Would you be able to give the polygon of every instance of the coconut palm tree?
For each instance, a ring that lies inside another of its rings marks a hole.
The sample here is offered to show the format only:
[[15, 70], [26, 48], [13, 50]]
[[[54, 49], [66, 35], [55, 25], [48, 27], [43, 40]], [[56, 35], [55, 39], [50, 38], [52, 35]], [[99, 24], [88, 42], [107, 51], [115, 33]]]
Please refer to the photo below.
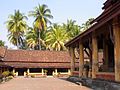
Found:
[[93, 25], [91, 23], [94, 19], [95, 18], [91, 18], [89, 19], [84, 23], [82, 25], [82, 31], [84, 31], [91, 27]]
[[81, 27], [77, 25], [75, 20], [67, 20], [67, 24], [63, 23], [63, 26], [66, 31], [67, 31], [69, 38], [70, 39], [71, 39], [79, 34], [80, 34], [81, 30]]
[[37, 38], [37, 34], [33, 28], [29, 27], [29, 28], [26, 34], [26, 41], [29, 48], [34, 49], [38, 44], [37, 40], [38, 42]]
[[49, 8], [48, 10], [48, 6], [44, 4], [42, 5], [39, 4], [37, 8], [36, 6], [34, 10], [29, 12], [29, 16], [33, 16], [35, 18], [34, 25], [38, 30], [38, 39], [39, 37], [38, 41], [39, 40], [38, 44], [39, 46], [39, 50], [41, 50], [40, 40], [41, 38], [40, 33], [42, 30], [46, 30], [47, 24], [47, 23], [51, 23], [49, 19], [52, 19], [53, 17], [51, 14], [51, 12]]
[[23, 36], [27, 27], [26, 21], [27, 17], [23, 14], [22, 13], [21, 14], [19, 10], [15, 10], [14, 14], [12, 14], [8, 17], [8, 21], [6, 22], [8, 31], [9, 35], [8, 33], [8, 38], [13, 45], [17, 46], [18, 49], [22, 41]]
[[5, 42], [1, 40], [0, 41], [0, 46], [5, 46]]
[[64, 30], [60, 25], [55, 24], [54, 23], [52, 27], [51, 25], [50, 31], [49, 29], [46, 35], [46, 44], [48, 49], [53, 50], [59, 51], [62, 50], [66, 50], [65, 46], [64, 45], [65, 42], [68, 41], [68, 35], [66, 31], [65, 32], [65, 28]]
[[[39, 49], [38, 45], [39, 41], [38, 38], [39, 40], [38, 36], [39, 32], [38, 34], [38, 30], [36, 30], [35, 26], [34, 28], [30, 27], [29, 26], [28, 31], [26, 35], [26, 41], [29, 48], [37, 50]], [[43, 33], [43, 31], [40, 32], [41, 36], [40, 42], [41, 44], [41, 48], [44, 49], [45, 49], [45, 45], [46, 47], [44, 39], [45, 35], [45, 33]]]

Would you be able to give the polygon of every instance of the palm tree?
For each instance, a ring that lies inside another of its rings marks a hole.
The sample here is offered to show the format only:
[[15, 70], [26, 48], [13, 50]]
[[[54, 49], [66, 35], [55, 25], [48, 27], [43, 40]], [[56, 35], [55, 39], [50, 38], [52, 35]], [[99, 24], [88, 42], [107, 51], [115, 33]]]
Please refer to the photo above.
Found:
[[95, 18], [91, 18], [89, 19], [84, 23], [82, 25], [82, 31], [84, 31], [91, 27], [93, 25], [91, 23], [94, 19]]
[[38, 36], [39, 40], [38, 38], [39, 42], [38, 41], [39, 49], [40, 51], [41, 49], [40, 40], [41, 38], [40, 33], [42, 30], [46, 30], [47, 24], [48, 23], [52, 24], [51, 23], [49, 19], [52, 19], [53, 17], [51, 14], [51, 12], [49, 8], [48, 10], [48, 6], [44, 4], [42, 5], [39, 4], [38, 7], [35, 7], [34, 11], [30, 11], [29, 14], [29, 15], [34, 17], [35, 18], [34, 25], [38, 30], [38, 34], [39, 32]]
[[23, 14], [19, 12], [21, 11], [17, 10], [15, 10], [15, 13], [10, 15], [9, 18], [10, 19], [6, 22], [8, 31], [9, 35], [8, 33], [8, 38], [12, 44], [15, 44], [13, 45], [17, 46], [18, 49], [22, 41], [23, 36], [27, 27], [26, 21], [24, 21], [28, 18]]
[[49, 29], [46, 35], [46, 40], [47, 48], [51, 50], [55, 50], [58, 51], [62, 50], [66, 50], [66, 46], [65, 48], [64, 44], [67, 40], [68, 42], [68, 35], [66, 31], [59, 25], [55, 24], [53, 24], [53, 25], [50, 29], [50, 31]]
[[38, 44], [37, 39], [37, 34], [33, 28], [29, 27], [28, 32], [26, 34], [26, 41], [29, 48], [34, 49], [37, 45]]
[[[39, 40], [38, 35], [38, 30], [36, 30], [35, 26], [34, 28], [30, 27], [29, 26], [28, 31], [26, 35], [26, 41], [29, 48], [37, 50], [39, 49], [38, 45], [39, 41], [38, 38]], [[41, 34], [40, 44], [41, 42], [41, 48], [45, 48], [46, 45], [45, 44], [44, 37], [45, 39], [45, 32], [44, 34], [42, 30], [40, 34]]]
[[5, 46], [5, 42], [1, 40], [0, 41], [0, 46]]
[[74, 20], [67, 20], [67, 24], [62, 23], [64, 24], [63, 25], [64, 29], [68, 32], [69, 39], [71, 39], [79, 34], [80, 34], [81, 30], [81, 27], [76, 24], [75, 25], [76, 21]]

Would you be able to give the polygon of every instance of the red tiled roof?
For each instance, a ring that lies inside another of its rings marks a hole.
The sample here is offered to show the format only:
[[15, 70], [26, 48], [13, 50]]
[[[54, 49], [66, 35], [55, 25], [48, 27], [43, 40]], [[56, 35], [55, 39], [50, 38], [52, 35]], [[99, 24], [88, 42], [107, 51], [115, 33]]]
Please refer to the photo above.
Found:
[[0, 47], [0, 57], [4, 57], [5, 53], [7, 48], [5, 47]]
[[[5, 62], [5, 66], [6, 65], [17, 68], [70, 68], [70, 63], [69, 62], [67, 63], [44, 63], [46, 62], [42, 63], [37, 63], [33, 62], [35, 63], [23, 62], [18, 62], [20, 63], [16, 62]], [[76, 67], [78, 67], [79, 63], [76, 63]]]
[[64, 51], [46, 51], [32, 50], [7, 50], [6, 53], [4, 60], [5, 61], [14, 61], [29, 62], [64, 62], [62, 63], [66, 62], [70, 62], [70, 57], [68, 52]]
[[[66, 51], [47, 51], [31, 50], [7, 50], [3, 61], [5, 65], [17, 68], [70, 68], [70, 57], [68, 52]], [[76, 67], [78, 67], [78, 64], [80, 63], [76, 63]]]

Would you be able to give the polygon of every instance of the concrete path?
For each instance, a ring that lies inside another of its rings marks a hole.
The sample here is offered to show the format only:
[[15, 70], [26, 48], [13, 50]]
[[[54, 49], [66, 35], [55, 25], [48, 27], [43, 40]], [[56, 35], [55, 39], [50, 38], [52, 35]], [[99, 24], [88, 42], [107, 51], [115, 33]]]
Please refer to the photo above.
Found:
[[83, 86], [80, 86], [64, 80], [56, 78], [51, 77], [45, 78], [28, 78], [18, 77], [14, 79], [13, 80], [0, 84], [0, 90], [92, 90], [88, 88], [87, 88]]

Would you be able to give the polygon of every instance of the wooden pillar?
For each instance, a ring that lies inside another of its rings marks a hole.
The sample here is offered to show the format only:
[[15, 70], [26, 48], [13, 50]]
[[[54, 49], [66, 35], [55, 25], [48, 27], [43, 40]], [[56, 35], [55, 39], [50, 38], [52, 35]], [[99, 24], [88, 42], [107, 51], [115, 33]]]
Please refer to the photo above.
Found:
[[70, 77], [71, 73], [71, 70], [69, 68], [68, 70], [68, 74]]
[[28, 75], [30, 73], [30, 69], [28, 67], [27, 71]]
[[57, 69], [55, 69], [55, 74], [58, 75]]
[[98, 51], [97, 38], [95, 35], [95, 33], [93, 33], [92, 36], [92, 78], [96, 78], [96, 74], [98, 71]]
[[114, 54], [115, 60], [114, 58], [115, 62], [115, 79], [116, 81], [120, 81], [120, 23], [118, 22], [118, 18], [117, 17], [113, 19], [113, 26], [114, 40]]
[[79, 77], [82, 77], [83, 73], [84, 63], [84, 56], [83, 45], [84, 44], [80, 43], [79, 48], [80, 52], [79, 63]]
[[44, 75], [44, 69], [42, 67], [42, 75]]
[[18, 76], [18, 72], [16, 72], [16, 76]]
[[104, 70], [105, 69], [107, 72], [108, 68], [108, 45], [106, 43], [106, 38], [104, 38], [103, 43], [103, 57], [104, 61], [103, 59], [104, 62], [103, 63], [105, 66]]
[[15, 71], [15, 69], [14, 67], [12, 72], [13, 72], [14, 75]]
[[71, 61], [71, 75], [73, 75], [73, 71], [75, 70], [75, 59], [74, 48], [72, 47], [70, 47], [70, 51]]
[[90, 37], [89, 40], [89, 49], [88, 47], [89, 51], [89, 61], [90, 59], [89, 66], [89, 72], [88, 77], [91, 78], [92, 78], [92, 45]]

